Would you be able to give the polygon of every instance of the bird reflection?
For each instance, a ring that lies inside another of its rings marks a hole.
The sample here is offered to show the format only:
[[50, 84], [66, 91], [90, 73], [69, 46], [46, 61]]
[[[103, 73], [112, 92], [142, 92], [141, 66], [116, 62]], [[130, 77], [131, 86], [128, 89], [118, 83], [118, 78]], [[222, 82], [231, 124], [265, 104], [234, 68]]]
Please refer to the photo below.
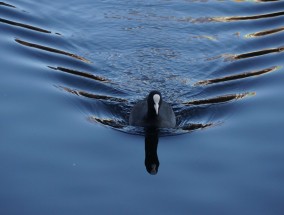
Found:
[[145, 128], [145, 164], [147, 172], [152, 175], [156, 175], [158, 173], [159, 165], [159, 161], [157, 151], [159, 138], [158, 135], [159, 131], [158, 128]]

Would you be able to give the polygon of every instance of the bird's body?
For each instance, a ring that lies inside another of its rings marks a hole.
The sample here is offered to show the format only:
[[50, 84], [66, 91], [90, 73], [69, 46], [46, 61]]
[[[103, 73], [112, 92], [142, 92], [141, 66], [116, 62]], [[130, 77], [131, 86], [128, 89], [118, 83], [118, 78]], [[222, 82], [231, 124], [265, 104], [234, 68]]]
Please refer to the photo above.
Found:
[[152, 91], [147, 98], [143, 100], [138, 102], [133, 108], [130, 114], [129, 120], [129, 124], [135, 126], [145, 127], [166, 128], [174, 128], [176, 125], [176, 118], [171, 106], [171, 105], [163, 101], [160, 92], [156, 91]]

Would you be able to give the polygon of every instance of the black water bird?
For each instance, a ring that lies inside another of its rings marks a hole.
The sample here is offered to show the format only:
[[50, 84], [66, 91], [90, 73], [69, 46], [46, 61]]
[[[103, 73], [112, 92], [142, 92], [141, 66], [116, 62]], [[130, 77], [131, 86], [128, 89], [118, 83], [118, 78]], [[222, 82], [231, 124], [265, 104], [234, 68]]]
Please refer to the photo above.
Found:
[[138, 126], [148, 128], [175, 128], [176, 124], [176, 118], [172, 108], [171, 105], [166, 102], [163, 101], [162, 97], [160, 92], [155, 90], [156, 91], [151, 91], [148, 96], [148, 97], [143, 100], [138, 102], [133, 108], [130, 114], [129, 120], [129, 124], [133, 126]]

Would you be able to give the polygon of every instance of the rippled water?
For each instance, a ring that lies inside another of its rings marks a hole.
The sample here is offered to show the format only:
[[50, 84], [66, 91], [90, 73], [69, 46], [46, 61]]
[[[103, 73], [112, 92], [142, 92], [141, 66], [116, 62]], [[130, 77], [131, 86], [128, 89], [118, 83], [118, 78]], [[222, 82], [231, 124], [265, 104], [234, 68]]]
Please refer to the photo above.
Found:
[[[60, 1], [52, 2], [44, 0], [34, 1], [0, 1], [0, 126], [1, 130], [0, 145], [0, 200], [0, 214], [197, 214], [283, 214], [284, 185], [283, 132], [284, 119], [283, 110], [284, 2], [275, 0], [233, 1], [164, 0], [150, 1]], [[147, 134], [144, 147], [144, 129], [128, 126], [128, 117], [132, 106], [154, 89], [160, 90], [165, 101], [171, 103], [177, 117], [177, 129], [158, 131], [160, 136], [158, 153], [160, 162], [159, 173], [154, 177], [145, 171], [144, 161], [147, 150]]]

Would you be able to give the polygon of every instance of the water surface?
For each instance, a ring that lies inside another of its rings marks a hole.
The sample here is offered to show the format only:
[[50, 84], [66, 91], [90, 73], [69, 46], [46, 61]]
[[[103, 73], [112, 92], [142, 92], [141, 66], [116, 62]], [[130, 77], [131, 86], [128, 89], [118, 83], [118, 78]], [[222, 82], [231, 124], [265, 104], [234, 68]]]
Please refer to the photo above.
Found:
[[[33, 1], [0, 1], [0, 77], [0, 162], [1, 180], [0, 209], [3, 214], [144, 214], [283, 214], [284, 185], [283, 132], [284, 117], [283, 113], [284, 103], [283, 97], [284, 1], [117, 1]], [[157, 176], [150, 176], [145, 169], [144, 130], [128, 126], [128, 117], [132, 106], [147, 95], [152, 88], [162, 91], [164, 100], [172, 104], [177, 117], [177, 129], [160, 131], [158, 151], [160, 166]]]

